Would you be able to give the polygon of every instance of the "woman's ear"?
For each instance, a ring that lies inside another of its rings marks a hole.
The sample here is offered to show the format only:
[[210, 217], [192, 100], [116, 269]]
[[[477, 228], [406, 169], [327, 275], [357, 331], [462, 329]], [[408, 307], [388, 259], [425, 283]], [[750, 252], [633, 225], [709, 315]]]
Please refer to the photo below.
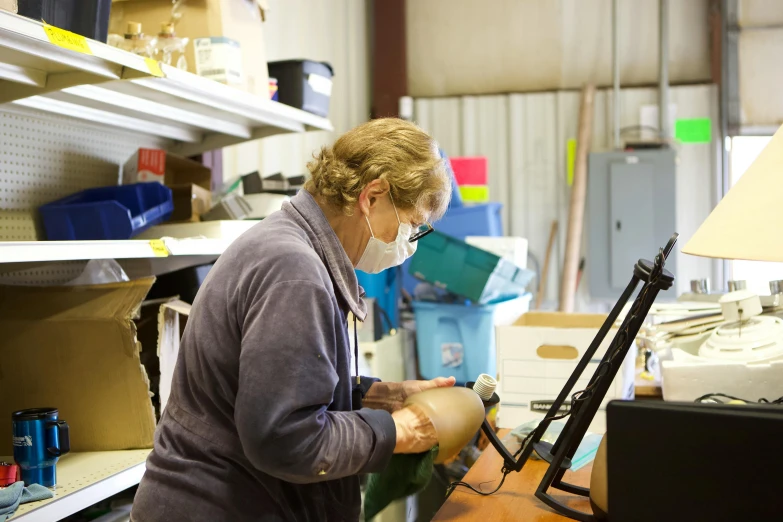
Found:
[[370, 182], [362, 191], [359, 196], [358, 205], [360, 212], [366, 216], [369, 216], [370, 210], [376, 206], [381, 198], [386, 196], [388, 193], [390, 188], [388, 182], [382, 179], [377, 179]]

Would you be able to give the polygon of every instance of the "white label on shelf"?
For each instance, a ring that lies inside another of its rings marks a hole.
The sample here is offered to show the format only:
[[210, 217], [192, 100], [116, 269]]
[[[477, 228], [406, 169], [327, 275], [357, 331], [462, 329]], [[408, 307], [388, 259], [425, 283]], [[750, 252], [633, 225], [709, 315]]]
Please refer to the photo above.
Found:
[[314, 92], [328, 96], [331, 96], [332, 88], [332, 80], [323, 76], [315, 74], [308, 74], [308, 82]]
[[196, 63], [196, 72], [200, 76], [231, 85], [241, 84], [243, 75], [242, 66], [242, 54], [239, 42], [223, 37], [211, 37], [209, 38], [199, 38], [194, 40]]

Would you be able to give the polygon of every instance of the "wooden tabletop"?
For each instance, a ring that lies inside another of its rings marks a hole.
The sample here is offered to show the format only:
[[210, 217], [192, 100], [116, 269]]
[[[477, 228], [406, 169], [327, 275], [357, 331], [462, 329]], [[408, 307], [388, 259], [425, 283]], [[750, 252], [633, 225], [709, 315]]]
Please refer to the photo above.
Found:
[[[530, 459], [520, 473], [511, 472], [500, 490], [491, 496], [482, 496], [462, 487], [456, 488], [434, 517], [433, 521], [466, 521], [497, 522], [508, 521], [543, 522], [572, 520], [556, 513], [533, 495], [547, 468], [546, 462]], [[494, 490], [502, 476], [501, 469], [504, 461], [493, 447], [489, 446], [470, 470], [463, 480], [478, 489], [480, 483], [487, 481], [480, 488], [485, 491]], [[591, 512], [589, 502], [586, 498], [573, 495], [554, 489], [550, 489], [550, 494], [560, 501], [566, 503], [571, 507], [582, 511]], [[566, 482], [581, 486], [588, 486], [592, 467], [588, 465], [576, 472], [567, 472], [564, 478]], [[498, 435], [501, 439], [506, 436], [509, 430], [501, 430]]]

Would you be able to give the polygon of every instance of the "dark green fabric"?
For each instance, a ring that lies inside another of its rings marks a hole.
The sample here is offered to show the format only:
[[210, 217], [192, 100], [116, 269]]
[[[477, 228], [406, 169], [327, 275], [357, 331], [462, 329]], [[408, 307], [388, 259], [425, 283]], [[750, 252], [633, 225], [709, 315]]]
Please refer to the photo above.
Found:
[[438, 452], [437, 446], [427, 452], [416, 454], [394, 454], [390, 460], [389, 464], [383, 472], [369, 475], [364, 500], [364, 508], [365, 520], [369, 521], [393, 501], [416, 493], [426, 487], [430, 480], [433, 472], [433, 464]]

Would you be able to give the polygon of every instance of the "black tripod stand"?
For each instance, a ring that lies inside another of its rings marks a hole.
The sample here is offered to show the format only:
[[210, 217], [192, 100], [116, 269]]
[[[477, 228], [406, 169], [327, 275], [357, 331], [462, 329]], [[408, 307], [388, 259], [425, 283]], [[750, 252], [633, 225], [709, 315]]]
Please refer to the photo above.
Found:
[[[534, 450], [550, 464], [536, 492], [536, 496], [559, 513], [582, 522], [593, 522], [597, 520], [592, 514], [575, 510], [555, 500], [548, 492], [550, 487], [582, 496], [589, 496], [589, 489], [562, 482], [565, 471], [571, 467], [571, 461], [579, 445], [631, 346], [658, 293], [671, 287], [675, 277], [664, 269], [664, 265], [677, 240], [676, 232], [655, 258], [654, 262], [640, 259], [634, 267], [632, 278], [543, 420], [538, 426], [523, 442], [519, 450], [513, 455], [506, 449], [485, 419], [481, 429], [504, 460], [503, 472], [504, 476], [512, 471], [520, 471]], [[630, 310], [585, 389], [573, 394], [570, 411], [558, 414], [570, 393], [641, 280], [645, 282]], [[568, 421], [554, 445], [539, 441], [551, 422], [568, 416]], [[490, 406], [499, 403], [499, 397], [495, 394], [484, 406]]]

